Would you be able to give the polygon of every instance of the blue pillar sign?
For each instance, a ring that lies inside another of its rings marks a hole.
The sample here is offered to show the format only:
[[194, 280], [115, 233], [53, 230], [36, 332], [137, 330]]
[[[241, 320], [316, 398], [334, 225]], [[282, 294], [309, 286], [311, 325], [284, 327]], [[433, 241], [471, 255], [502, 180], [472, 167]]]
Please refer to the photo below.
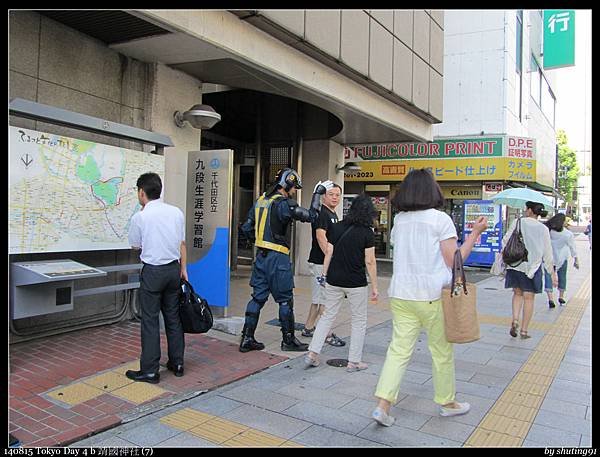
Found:
[[229, 304], [230, 276], [230, 249], [233, 171], [233, 150], [192, 151], [188, 156], [188, 177], [186, 218], [187, 269], [189, 280], [197, 293], [206, 299], [211, 307], [221, 307], [226, 308]]
[[475, 221], [478, 217], [483, 216], [487, 218], [488, 223], [488, 227], [481, 235], [475, 244], [469, 257], [463, 263], [468, 266], [491, 266], [495, 259], [495, 253], [500, 251], [501, 247], [502, 232], [501, 205], [495, 205], [493, 201], [489, 200], [464, 200], [464, 219], [463, 242], [470, 234]]

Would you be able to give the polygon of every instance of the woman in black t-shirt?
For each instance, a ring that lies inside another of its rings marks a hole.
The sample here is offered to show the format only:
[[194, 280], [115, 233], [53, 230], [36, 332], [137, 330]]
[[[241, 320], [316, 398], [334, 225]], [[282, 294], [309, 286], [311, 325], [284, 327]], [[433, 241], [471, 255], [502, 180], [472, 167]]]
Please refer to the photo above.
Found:
[[351, 340], [348, 359], [347, 371], [351, 372], [365, 369], [369, 366], [362, 362], [362, 355], [367, 323], [368, 285], [366, 275], [367, 271], [371, 280], [371, 300], [377, 300], [378, 294], [374, 239], [372, 226], [377, 213], [369, 196], [361, 195], [354, 200], [346, 218], [341, 222], [333, 225], [327, 234], [328, 244], [323, 267], [323, 275], [319, 281], [325, 288], [325, 312], [318, 322], [305, 361], [307, 367], [320, 365], [318, 357], [329, 331], [332, 326], [343, 299], [347, 297], [351, 307]]

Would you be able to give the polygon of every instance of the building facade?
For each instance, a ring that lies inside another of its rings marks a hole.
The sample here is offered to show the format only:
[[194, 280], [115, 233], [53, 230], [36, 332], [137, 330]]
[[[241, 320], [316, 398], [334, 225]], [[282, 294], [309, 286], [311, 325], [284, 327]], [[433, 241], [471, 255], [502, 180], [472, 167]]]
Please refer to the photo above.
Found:
[[[390, 202], [398, 183], [411, 168], [430, 167], [446, 196], [445, 209], [455, 222], [461, 240], [469, 218], [476, 215], [478, 209], [495, 220], [511, 218], [514, 213], [502, 207], [502, 214], [494, 214], [493, 205], [479, 204], [470, 200], [487, 200], [506, 187], [527, 186], [546, 192], [551, 199], [555, 183], [556, 143], [554, 121], [555, 96], [552, 74], [543, 70], [543, 58], [541, 54], [542, 11], [502, 10], [469, 11], [449, 10], [444, 13], [444, 83], [443, 122], [433, 126], [434, 141], [429, 143], [413, 143], [347, 145], [346, 156], [349, 161], [368, 160], [359, 173], [348, 176], [346, 188], [351, 195], [367, 190], [381, 206], [384, 216], [380, 221], [381, 230], [379, 256], [391, 258], [392, 249], [387, 242], [387, 235], [391, 229], [393, 217]], [[495, 234], [488, 233], [491, 242], [480, 250], [499, 249], [498, 239], [504, 228], [495, 223], [489, 227]], [[490, 254], [484, 265], [492, 259]]]
[[[309, 203], [312, 187], [317, 180], [331, 179], [343, 186], [344, 144], [387, 142], [420, 142], [433, 140], [433, 125], [443, 120], [444, 12], [430, 10], [251, 10], [19, 11], [9, 11], [9, 99], [27, 101], [104, 121], [106, 132], [87, 131], [46, 119], [19, 115], [11, 110], [10, 126], [148, 153], [153, 150], [152, 145], [110, 134], [111, 124], [163, 134], [174, 144], [164, 148], [164, 201], [185, 209], [194, 189], [187, 158], [192, 150], [233, 149], [233, 178], [228, 184], [232, 190], [231, 269], [252, 256], [236, 233], [254, 199], [262, 193], [280, 167], [292, 166], [300, 172], [306, 189], [298, 198], [305, 207]], [[73, 310], [13, 320], [13, 335], [29, 335], [123, 319], [122, 292], [117, 290], [75, 298]], [[79, 252], [16, 252], [10, 255], [10, 262], [49, 260], [66, 257], [93, 266], [117, 266], [106, 278], [82, 280], [78, 287], [118, 286], [124, 279], [118, 267], [138, 262], [128, 249], [108, 250], [94, 247]], [[182, 129], [174, 123], [174, 113], [201, 103], [211, 105], [221, 116], [221, 121], [210, 130], [197, 130], [186, 124]], [[308, 224], [297, 224], [293, 248], [296, 272], [306, 273], [310, 230]], [[186, 214], [188, 240], [194, 237], [192, 215]], [[188, 241], [188, 262], [199, 256]]]

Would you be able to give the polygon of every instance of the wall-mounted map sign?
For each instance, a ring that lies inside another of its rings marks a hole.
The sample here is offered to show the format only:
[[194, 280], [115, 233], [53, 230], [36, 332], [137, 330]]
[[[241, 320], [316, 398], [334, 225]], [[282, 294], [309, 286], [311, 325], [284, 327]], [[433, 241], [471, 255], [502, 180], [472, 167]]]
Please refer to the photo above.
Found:
[[139, 209], [136, 186], [137, 177], [144, 172], [155, 172], [164, 177], [164, 157], [157, 155], [16, 127], [9, 127], [9, 254], [95, 250], [130, 249], [127, 236], [130, 219]]

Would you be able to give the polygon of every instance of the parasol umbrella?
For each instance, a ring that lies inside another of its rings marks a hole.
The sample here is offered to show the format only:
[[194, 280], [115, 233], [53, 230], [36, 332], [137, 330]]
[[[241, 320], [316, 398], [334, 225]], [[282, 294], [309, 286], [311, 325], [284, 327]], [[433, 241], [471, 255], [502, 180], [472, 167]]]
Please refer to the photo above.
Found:
[[527, 201], [530, 201], [543, 204], [546, 210], [553, 210], [552, 202], [549, 199], [539, 192], [529, 188], [512, 188], [502, 191], [490, 199], [496, 204], [503, 204], [513, 208], [523, 209]]

